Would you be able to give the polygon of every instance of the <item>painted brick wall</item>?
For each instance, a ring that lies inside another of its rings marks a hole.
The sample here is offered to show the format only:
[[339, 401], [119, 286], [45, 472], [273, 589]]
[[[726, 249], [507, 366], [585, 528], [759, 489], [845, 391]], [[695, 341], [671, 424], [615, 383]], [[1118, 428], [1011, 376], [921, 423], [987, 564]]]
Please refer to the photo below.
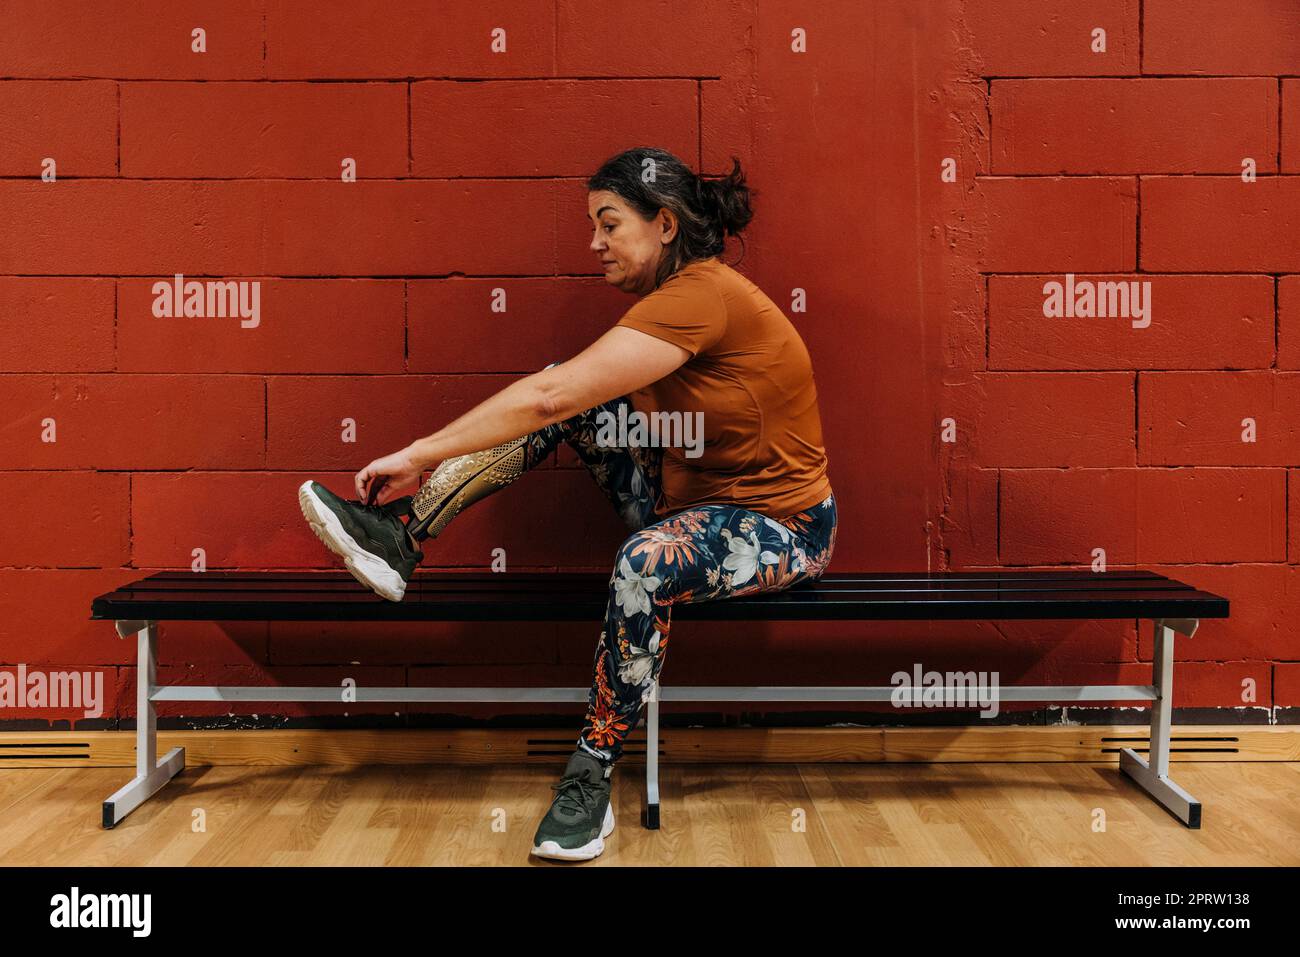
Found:
[[[1300, 703], [1300, 507], [1300, 360], [1300, 4], [1280, 0], [1022, 0], [641, 2], [452, 0], [435, 5], [397, 0], [111, 0], [82, 4], [0, 0], [0, 502], [0, 665], [104, 670], [106, 715], [79, 726], [109, 726], [133, 713], [133, 647], [87, 617], [92, 596], [157, 568], [187, 568], [200, 547], [210, 568], [333, 568], [299, 516], [293, 490], [309, 476], [344, 490], [356, 468], [442, 425], [517, 376], [580, 350], [631, 305], [593, 270], [582, 178], [626, 146], [659, 144], [711, 175], [739, 156], [757, 192], [742, 269], [794, 318], [813, 354], [842, 529], [832, 570], [1073, 566], [1148, 567], [1230, 596], [1235, 616], [1180, 643], [1180, 709], [1225, 709], [1214, 720], [1265, 721]], [[1003, 682], [1143, 682], [1152, 642], [1131, 623], [719, 626], [682, 622], [663, 679], [674, 684], [884, 683], [897, 667], [999, 668]], [[597, 634], [593, 626], [163, 625], [161, 681], [232, 682], [586, 685]], [[505, 547], [512, 568], [607, 569], [624, 530], [570, 452], [463, 515], [429, 550], [429, 566], [486, 568], [492, 548]], [[261, 320], [154, 317], [153, 282], [174, 276], [261, 282]], [[1152, 320], [1043, 316], [1044, 283], [1149, 281]], [[52, 712], [9, 709], [0, 720], [46, 726]], [[374, 708], [373, 721], [413, 721], [418, 707]], [[486, 704], [461, 715], [509, 717], [522, 709]], [[489, 311], [492, 289], [507, 290], [508, 312]], [[356, 160], [357, 182], [339, 176], [344, 157]], [[356, 443], [341, 441], [343, 419], [356, 420]], [[1242, 442], [1242, 419], [1255, 420], [1256, 442]], [[224, 707], [185, 711], [221, 721]], [[1242, 681], [1259, 689], [1243, 711]], [[293, 718], [325, 712], [286, 704]]]

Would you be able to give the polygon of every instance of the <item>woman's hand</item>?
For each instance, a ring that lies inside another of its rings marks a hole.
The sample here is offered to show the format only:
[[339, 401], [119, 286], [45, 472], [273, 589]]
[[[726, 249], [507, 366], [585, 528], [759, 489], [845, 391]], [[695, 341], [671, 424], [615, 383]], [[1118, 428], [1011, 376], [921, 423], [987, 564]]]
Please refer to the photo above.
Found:
[[425, 466], [416, 460], [410, 447], [374, 460], [357, 473], [354, 480], [359, 499], [364, 503], [370, 503], [369, 496], [374, 492], [377, 496], [373, 504], [384, 504], [402, 495], [407, 488], [418, 485]]

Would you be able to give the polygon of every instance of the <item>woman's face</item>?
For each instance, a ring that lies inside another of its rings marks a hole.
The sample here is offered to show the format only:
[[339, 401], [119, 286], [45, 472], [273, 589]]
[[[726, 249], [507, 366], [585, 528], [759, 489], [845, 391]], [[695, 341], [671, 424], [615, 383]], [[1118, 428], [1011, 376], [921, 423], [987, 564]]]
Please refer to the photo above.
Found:
[[606, 190], [589, 192], [588, 213], [593, 229], [590, 248], [599, 257], [606, 282], [625, 292], [642, 295], [654, 290], [656, 271], [667, 248], [676, 234], [677, 224], [675, 214], [663, 208], [648, 223], [616, 193]]

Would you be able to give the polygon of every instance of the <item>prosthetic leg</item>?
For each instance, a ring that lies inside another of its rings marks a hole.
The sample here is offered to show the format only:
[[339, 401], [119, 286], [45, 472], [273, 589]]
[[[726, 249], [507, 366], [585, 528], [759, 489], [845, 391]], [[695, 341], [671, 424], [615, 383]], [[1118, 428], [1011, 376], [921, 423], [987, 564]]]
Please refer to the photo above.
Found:
[[435, 538], [462, 509], [510, 484], [525, 471], [525, 450], [531, 435], [525, 435], [485, 450], [449, 459], [440, 463], [428, 480], [413, 497], [407, 531], [415, 541]]

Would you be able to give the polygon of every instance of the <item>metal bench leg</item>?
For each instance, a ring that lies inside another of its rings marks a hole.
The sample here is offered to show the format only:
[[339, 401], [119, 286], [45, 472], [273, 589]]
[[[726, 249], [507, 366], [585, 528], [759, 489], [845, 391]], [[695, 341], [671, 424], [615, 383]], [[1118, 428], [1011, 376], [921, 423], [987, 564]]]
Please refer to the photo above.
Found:
[[1142, 787], [1156, 800], [1190, 828], [1197, 829], [1201, 824], [1201, 803], [1169, 778], [1170, 729], [1173, 698], [1174, 627], [1189, 636], [1195, 631], [1198, 623], [1193, 620], [1155, 620], [1154, 625], [1153, 675], [1156, 698], [1152, 703], [1150, 740], [1148, 752], [1149, 763], [1129, 747], [1120, 751], [1120, 769]]
[[103, 802], [102, 828], [110, 829], [156, 792], [184, 768], [184, 748], [173, 748], [159, 761], [157, 757], [156, 712], [151, 696], [156, 689], [157, 623], [153, 621], [117, 621], [116, 628], [120, 637], [136, 632], [138, 653], [137, 688], [136, 777]]
[[642, 812], [642, 826], [647, 829], [660, 829], [660, 809], [658, 775], [659, 735], [659, 685], [657, 680], [653, 685], [646, 705], [646, 728], [647, 734], [646, 757], [646, 802]]

